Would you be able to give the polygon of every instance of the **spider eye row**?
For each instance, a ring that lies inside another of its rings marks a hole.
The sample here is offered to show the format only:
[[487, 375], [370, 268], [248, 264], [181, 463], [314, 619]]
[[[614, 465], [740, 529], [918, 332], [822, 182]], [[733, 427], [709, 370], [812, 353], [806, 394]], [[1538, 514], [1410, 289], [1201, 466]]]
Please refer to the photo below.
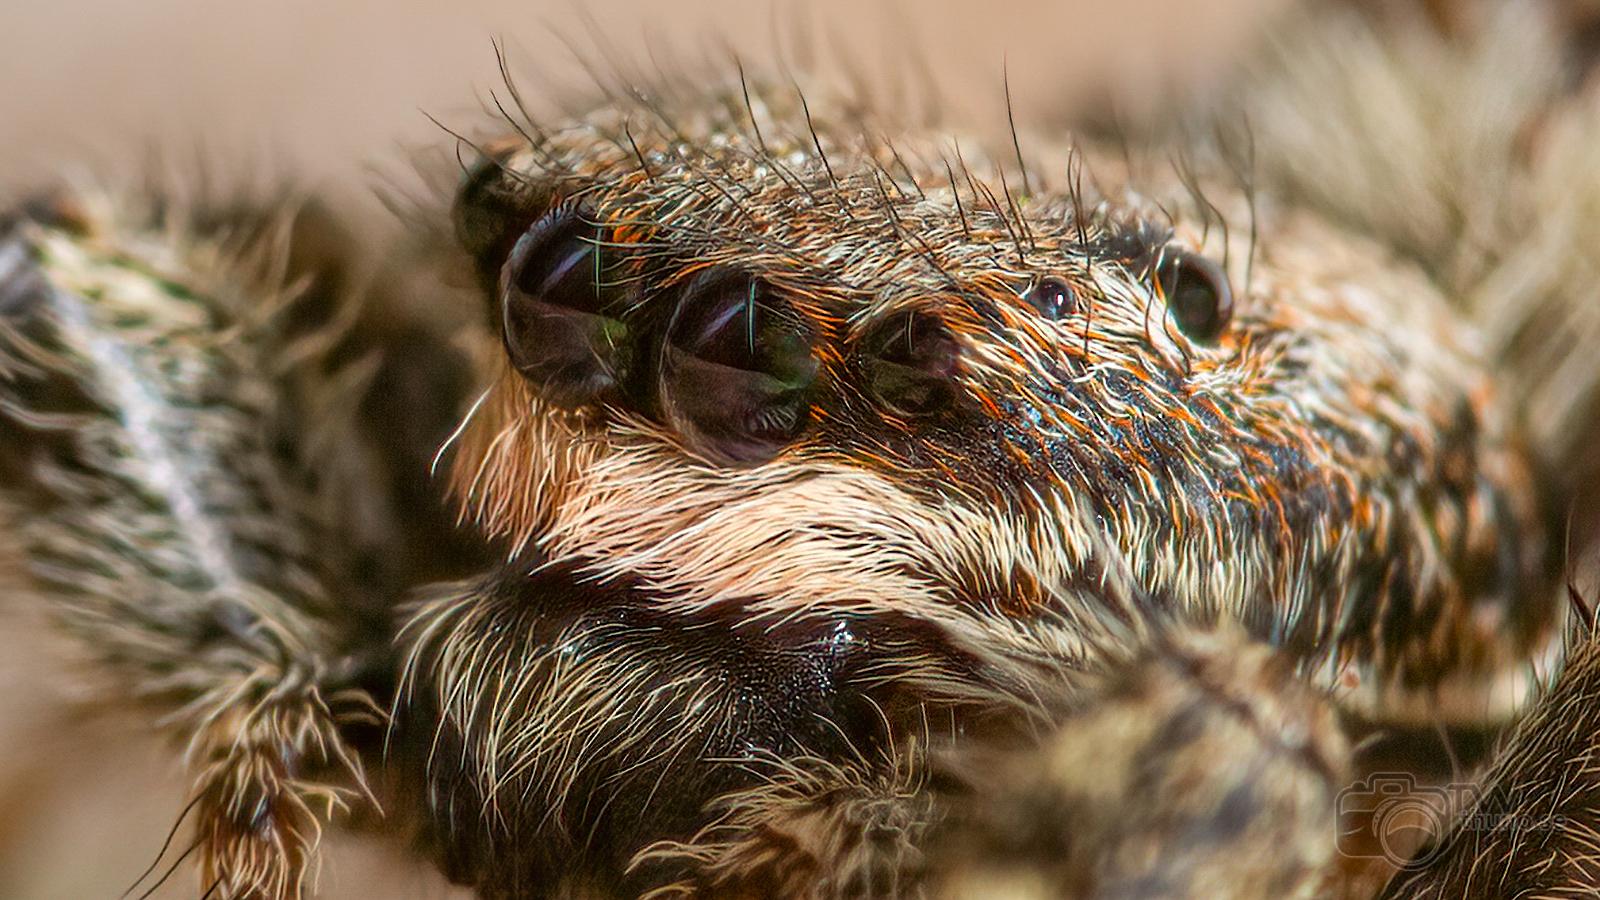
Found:
[[[649, 290], [613, 230], [576, 205], [561, 205], [537, 221], [514, 242], [499, 275], [501, 331], [511, 365], [551, 402], [571, 408], [599, 405], [625, 406], [653, 416], [672, 428], [692, 450], [719, 464], [752, 464], [771, 459], [797, 440], [812, 421], [825, 379], [844, 377], [884, 415], [905, 421], [937, 416], [952, 408], [959, 398], [960, 345], [940, 317], [925, 311], [898, 312], [868, 326], [836, 357], [842, 364], [827, 372], [822, 353], [828, 335], [761, 277], [726, 266], [710, 266], [665, 288]], [[1180, 329], [1197, 341], [1215, 340], [1231, 316], [1231, 294], [1221, 268], [1202, 257], [1178, 251], [1164, 256], [1152, 275]], [[1039, 316], [1055, 321], [1077, 314], [1080, 304], [1074, 289], [1063, 279], [1046, 275], [1024, 292], [1021, 300]]]

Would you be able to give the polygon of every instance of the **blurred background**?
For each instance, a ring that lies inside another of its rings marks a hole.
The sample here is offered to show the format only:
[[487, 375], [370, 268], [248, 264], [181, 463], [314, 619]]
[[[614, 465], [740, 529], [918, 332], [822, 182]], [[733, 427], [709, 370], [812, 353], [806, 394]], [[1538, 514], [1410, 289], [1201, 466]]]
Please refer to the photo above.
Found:
[[1063, 105], [1111, 86], [1128, 95], [1164, 80], [1189, 80], [1235, 52], [1250, 20], [1280, 0], [1124, 0], [1115, 4], [1091, 0], [899, 0], [681, 0], [673, 5], [626, 0], [281, 0], [271, 3], [158, 0], [97, 0], [93, 2], [7, 3], [0, 13], [0, 84], [11, 86], [0, 100], [0, 188], [13, 192], [60, 174], [64, 163], [136, 165], [153, 152], [239, 159], [299, 176], [348, 180], [402, 148], [445, 138], [422, 111], [454, 126], [474, 121], [485, 93], [499, 82], [491, 40], [502, 40], [532, 99], [540, 98], [539, 73], [581, 85], [582, 75], [569, 44], [592, 48], [586, 17], [626, 55], [640, 57], [646, 47], [691, 58], [729, 46], [755, 71], [773, 61], [775, 33], [792, 47], [808, 39], [824, 58], [829, 47], [844, 46], [869, 73], [920, 77], [923, 64], [954, 102], [985, 123], [1003, 116], [1001, 70], [1008, 65], [1020, 122], [1058, 113]]
[[[314, 185], [349, 209], [371, 211], [374, 172], [404, 171], [408, 154], [452, 140], [423, 114], [469, 132], [484, 121], [483, 102], [499, 82], [492, 40], [502, 42], [526, 97], [546, 109], [587, 82], [579, 58], [595, 59], [594, 31], [634, 60], [657, 51], [692, 61], [733, 48], [752, 71], [774, 65], [776, 34], [793, 53], [809, 40], [823, 75], [839, 75], [836, 48], [846, 48], [871, 81], [937, 81], [952, 120], [980, 133], [1005, 127], [1001, 71], [1008, 70], [1019, 125], [1025, 130], [1061, 122], [1075, 104], [1110, 93], [1136, 98], [1166, 86], [1202, 83], [1238, 54], [1280, 0], [1062, 0], [903, 0], [897, 4], [862, 0], [684, 0], [671, 4], [624, 0], [344, 0], [278, 0], [269, 3], [210, 0], [105, 0], [46, 3], [0, 2], [0, 8], [0, 204], [81, 171], [128, 179], [156, 160], [184, 172], [205, 166], [223, 177], [288, 178]], [[154, 858], [185, 797], [177, 749], [154, 737], [137, 716], [85, 709], [62, 644], [8, 596], [4, 539], [0, 535], [0, 899], [37, 900], [118, 897]], [[435, 898], [465, 895], [379, 837], [333, 835], [319, 895], [331, 898]], [[193, 897], [196, 878], [184, 867], [154, 897]]]

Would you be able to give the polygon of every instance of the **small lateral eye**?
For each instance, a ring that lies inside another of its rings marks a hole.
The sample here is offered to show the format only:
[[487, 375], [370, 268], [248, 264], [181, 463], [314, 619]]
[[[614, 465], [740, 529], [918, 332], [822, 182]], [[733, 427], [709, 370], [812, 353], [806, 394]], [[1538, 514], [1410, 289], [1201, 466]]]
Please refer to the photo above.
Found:
[[1075, 291], [1061, 278], [1054, 276], [1041, 277], [1022, 297], [1038, 314], [1051, 321], [1056, 321], [1075, 314], [1077, 310], [1077, 297]]
[[1227, 276], [1220, 265], [1206, 257], [1183, 249], [1166, 253], [1156, 274], [1162, 292], [1174, 321], [1187, 337], [1201, 343], [1214, 343], [1230, 323], [1233, 310], [1233, 296]]
[[626, 299], [617, 266], [606, 248], [607, 229], [576, 208], [559, 208], [532, 225], [512, 248], [501, 276], [501, 314], [503, 338], [511, 364], [549, 398], [563, 405], [572, 406], [595, 401], [616, 387], [631, 362], [632, 348], [627, 326], [619, 316]]

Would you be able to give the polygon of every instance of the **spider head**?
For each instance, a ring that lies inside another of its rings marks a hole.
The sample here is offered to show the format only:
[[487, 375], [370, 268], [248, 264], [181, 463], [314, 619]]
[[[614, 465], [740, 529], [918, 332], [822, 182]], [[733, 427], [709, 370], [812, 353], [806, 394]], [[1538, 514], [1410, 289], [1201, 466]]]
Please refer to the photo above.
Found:
[[1554, 615], [1537, 590], [1545, 554], [1529, 473], [1467, 332], [1424, 278], [1360, 240], [1284, 211], [1261, 212], [1258, 243], [1246, 235], [1254, 204], [1223, 180], [1187, 193], [1177, 180], [1154, 187], [1192, 200], [1163, 208], [1145, 199], [1111, 160], [1094, 161], [1098, 187], [1016, 193], [1017, 174], [946, 141], [911, 139], [891, 147], [773, 94], [698, 103], [677, 122], [615, 105], [561, 131], [495, 143], [457, 197], [457, 232], [477, 263], [507, 353], [504, 374], [475, 415], [460, 453], [456, 482], [470, 515], [530, 561], [567, 560], [596, 584], [626, 578], [676, 610], [732, 609], [746, 617], [913, 615], [979, 642], [996, 621], [1030, 634], [1030, 654], [1074, 656], [1097, 632], [1165, 613], [1228, 617], [1377, 691], [1434, 693], [1460, 671], [1481, 678], [1518, 662], [1547, 635]]

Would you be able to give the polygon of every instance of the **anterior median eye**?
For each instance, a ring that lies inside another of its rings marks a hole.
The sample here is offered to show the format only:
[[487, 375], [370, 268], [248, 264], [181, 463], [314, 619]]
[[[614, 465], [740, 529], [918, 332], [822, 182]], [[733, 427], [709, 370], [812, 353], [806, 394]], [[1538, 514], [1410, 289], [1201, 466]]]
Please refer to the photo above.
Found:
[[503, 337], [512, 365], [553, 401], [570, 406], [598, 400], [618, 386], [632, 362], [632, 348], [627, 327], [620, 317], [628, 295], [615, 249], [608, 246], [608, 230], [577, 209], [562, 208], [548, 214], [517, 240], [501, 275]]
[[812, 330], [764, 281], [742, 273], [721, 269], [702, 273], [683, 288], [667, 330], [659, 382], [659, 400], [668, 421], [694, 449], [719, 462], [750, 463], [768, 460], [799, 435], [809, 421], [811, 397], [820, 372]]
[[1179, 329], [1192, 340], [1204, 343], [1216, 342], [1231, 321], [1233, 300], [1230, 284], [1221, 266], [1208, 258], [1185, 250], [1168, 250], [1156, 274], [1170, 312]]

